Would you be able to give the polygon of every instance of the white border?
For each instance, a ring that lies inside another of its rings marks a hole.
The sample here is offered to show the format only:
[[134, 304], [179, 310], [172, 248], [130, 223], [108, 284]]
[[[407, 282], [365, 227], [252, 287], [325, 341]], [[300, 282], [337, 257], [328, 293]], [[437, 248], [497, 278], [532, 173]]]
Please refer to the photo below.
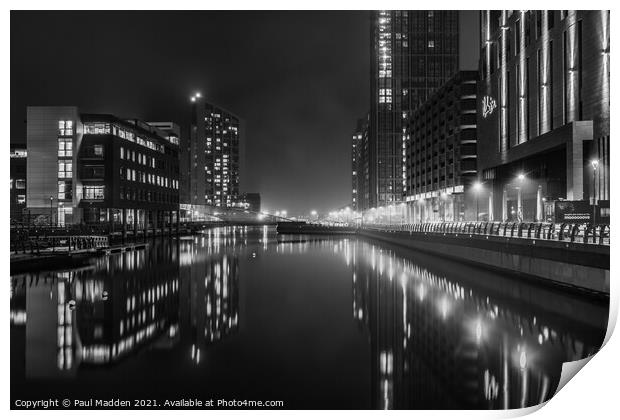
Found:
[[[586, 367], [540, 410], [528, 409], [505, 412], [455, 411], [400, 411], [385, 413], [369, 411], [341, 412], [284, 411], [280, 412], [257, 411], [251, 412], [216, 412], [193, 411], [180, 413], [169, 411], [147, 412], [38, 412], [12, 411], [9, 416], [29, 418], [40, 415], [46, 418], [74, 418], [86, 415], [97, 418], [107, 418], [111, 416], [161, 418], [179, 415], [200, 418], [236, 418], [249, 415], [258, 419], [288, 418], [292, 415], [302, 418], [353, 416], [363, 418], [378, 416], [444, 419], [460, 418], [467, 419], [480, 419], [513, 417], [534, 412], [531, 418], [595, 419], [616, 417], [618, 410], [618, 396], [615, 381], [620, 371], [617, 355], [620, 355], [620, 344], [616, 334], [610, 338], [600, 353], [593, 357]], [[4, 2], [8, 7], [2, 17], [2, 56], [10, 58], [10, 9], [23, 10], [47, 9], [51, 6], [58, 9], [151, 9], [155, 10], [178, 9], [231, 9], [344, 10], [397, 9], [408, 10], [429, 4], [412, 1], [369, 1], [365, 0], [351, 1], [316, 0], [304, 3], [278, 0], [250, 1], [230, 0], [226, 2], [176, 0], [167, 2], [158, 0], [148, 1], [130, 1], [108, 0], [104, 5], [98, 2], [86, 3], [78, 1], [39, 1], [12, 1]], [[505, 9], [518, 8], [537, 9], [611, 9], [611, 27], [616, 28], [616, 9], [611, 1], [544, 1], [527, 1], [515, 2], [479, 1], [475, 2], [433, 1], [433, 9]], [[5, 60], [2, 70], [5, 89], [2, 116], [6, 128], [10, 123], [10, 69]], [[617, 318], [619, 285], [612, 275], [611, 289], [610, 332]], [[2, 206], [2, 213], [4, 240], [1, 244], [3, 255], [8, 256], [8, 230], [9, 206]], [[6, 411], [9, 407], [9, 374], [6, 368], [2, 385], [3, 396], [2, 405]], [[618, 167], [611, 165], [612, 196], [617, 197]], [[618, 266], [618, 253], [615, 246], [612, 250], [611, 271], [616, 274]], [[615, 54], [611, 54], [612, 86], [616, 80]], [[618, 146], [611, 145], [611, 161], [618, 162]], [[9, 364], [9, 346], [2, 347], [2, 360]], [[0, 169], [5, 180], [9, 178], [9, 165], [4, 164]], [[612, 88], [611, 109], [616, 111], [618, 102]], [[5, 321], [2, 325], [4, 337], [9, 338], [9, 323]], [[618, 31], [611, 29], [612, 45], [616, 45]], [[5, 271], [5, 280], [9, 278], [9, 261], [1, 266]], [[5, 315], [8, 311], [8, 298], [3, 299]], [[611, 130], [614, 134], [616, 125], [612, 117]], [[5, 140], [5, 154], [9, 144]]]

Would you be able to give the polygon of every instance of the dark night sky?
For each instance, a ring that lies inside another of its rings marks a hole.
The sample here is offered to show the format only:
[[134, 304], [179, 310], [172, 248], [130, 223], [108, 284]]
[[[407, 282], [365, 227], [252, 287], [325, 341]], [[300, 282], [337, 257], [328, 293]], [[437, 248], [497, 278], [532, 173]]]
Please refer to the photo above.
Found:
[[85, 112], [99, 112], [150, 120], [174, 121], [186, 125], [190, 114], [189, 96], [200, 90], [207, 99], [241, 116], [246, 121], [246, 173], [242, 174], [242, 190], [261, 192], [265, 209], [287, 209], [290, 214], [345, 205], [350, 196], [349, 139], [357, 121], [368, 109], [369, 20], [367, 12], [203, 12], [64, 12], [11, 12], [11, 142], [25, 141], [25, 109], [27, 105], [77, 105]]
[[261, 192], [265, 210], [287, 209], [290, 215], [315, 209], [322, 211], [346, 205], [350, 199], [350, 138], [356, 122], [369, 109], [369, 13], [360, 11], [298, 12], [11, 12], [11, 142], [25, 143], [25, 108], [29, 105], [78, 105], [83, 112], [98, 112], [155, 121], [174, 121], [187, 127], [190, 112], [189, 97], [198, 90], [210, 101], [232, 111], [244, 119], [246, 124], [246, 171], [242, 175], [242, 191]]

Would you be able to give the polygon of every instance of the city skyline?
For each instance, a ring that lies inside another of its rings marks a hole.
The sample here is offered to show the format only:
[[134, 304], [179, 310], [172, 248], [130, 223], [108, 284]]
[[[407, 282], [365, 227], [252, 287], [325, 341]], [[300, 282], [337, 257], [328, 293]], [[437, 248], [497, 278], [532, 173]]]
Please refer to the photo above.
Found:
[[[12, 16], [11, 47], [11, 144], [26, 144], [26, 106], [75, 105], [93, 112], [111, 112], [122, 118], [138, 118], [144, 121], [171, 121], [181, 125], [183, 137], [189, 134], [192, 96], [199, 91], [206, 101], [232, 111], [246, 122], [247, 129], [246, 172], [241, 174], [240, 192], [261, 192], [263, 208], [269, 210], [286, 209], [289, 215], [306, 213], [313, 209], [325, 211], [350, 204], [350, 169], [341, 162], [349, 156], [350, 121], [362, 115], [368, 107], [368, 65], [369, 13], [361, 11], [289, 12], [242, 11], [234, 12], [14, 12]], [[208, 39], [211, 54], [204, 54], [191, 46], [191, 39]], [[57, 45], [62, 45], [64, 64], [58, 66]], [[72, 36], [75, 31], [89, 35], [77, 39]], [[110, 20], [116, 22], [111, 32]], [[69, 61], [80, 65], [65, 65]], [[71, 31], [60, 29], [70, 26]]]

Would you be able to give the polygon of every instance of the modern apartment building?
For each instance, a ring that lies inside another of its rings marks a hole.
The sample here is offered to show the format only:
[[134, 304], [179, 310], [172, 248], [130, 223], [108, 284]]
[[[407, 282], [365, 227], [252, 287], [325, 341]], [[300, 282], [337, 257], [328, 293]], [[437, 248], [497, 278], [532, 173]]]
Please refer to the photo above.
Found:
[[371, 74], [368, 159], [369, 180], [367, 190], [360, 190], [358, 194], [367, 195], [368, 199], [360, 208], [364, 210], [402, 202], [406, 183], [406, 168], [405, 159], [407, 135], [405, 131], [412, 112], [435, 90], [443, 84], [459, 70], [459, 11], [434, 11], [379, 11], [371, 13]]
[[535, 10], [481, 11], [480, 76], [478, 99], [479, 162], [483, 192], [489, 199], [489, 212], [493, 220], [546, 220], [552, 204], [560, 200], [583, 201], [590, 204], [593, 199], [609, 201], [610, 91], [610, 30], [609, 11]]
[[367, 188], [369, 175], [368, 170], [367, 149], [368, 151], [368, 116], [365, 118], [359, 119], [355, 130], [352, 135], [351, 145], [352, 145], [352, 206], [353, 211], [359, 211], [363, 209], [368, 199], [368, 193]]
[[25, 145], [11, 144], [10, 153], [10, 215], [11, 223], [16, 223], [23, 222], [28, 223], [27, 216], [24, 219], [24, 211], [26, 207], [26, 171], [27, 151]]
[[182, 148], [183, 153], [189, 153], [189, 190], [188, 197], [190, 206], [212, 206], [218, 208], [240, 207], [239, 198], [240, 158], [242, 151], [242, 122], [239, 117], [228, 111], [207, 102], [200, 96], [193, 96], [192, 101], [192, 117], [189, 147]]
[[53, 225], [107, 223], [131, 229], [160, 226], [178, 216], [179, 202], [179, 168], [178, 145], [169, 135], [146, 123], [136, 120], [124, 120], [111, 115], [80, 113], [77, 107], [27, 107], [27, 206], [32, 215]]
[[408, 135], [406, 154], [407, 174], [405, 190], [409, 222], [475, 220], [476, 196], [466, 194], [477, 178], [477, 117], [477, 105], [476, 96], [478, 75], [476, 71], [460, 71], [439, 89], [411, 114], [407, 131]]

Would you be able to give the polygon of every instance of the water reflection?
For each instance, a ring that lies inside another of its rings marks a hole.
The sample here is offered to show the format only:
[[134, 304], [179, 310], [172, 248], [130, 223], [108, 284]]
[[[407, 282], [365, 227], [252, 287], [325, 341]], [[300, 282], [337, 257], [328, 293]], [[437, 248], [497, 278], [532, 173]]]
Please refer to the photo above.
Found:
[[[347, 262], [352, 261], [353, 306], [354, 318], [369, 328], [372, 349], [373, 401], [376, 408], [514, 408], [530, 406], [546, 401], [555, 393], [560, 376], [562, 363], [590, 356], [598, 349], [604, 336], [606, 309], [569, 296], [553, 296], [553, 292], [524, 285], [508, 283], [489, 273], [473, 270], [459, 273], [441, 268], [441, 261], [431, 269], [399, 256], [394, 251], [364, 242], [342, 240], [339, 249]], [[522, 298], [518, 301], [513, 300], [517, 293]], [[473, 281], [472, 275], [483, 275]], [[496, 287], [482, 287], [485, 283]], [[427, 257], [425, 263], [435, 259]]]
[[218, 254], [220, 247], [226, 247], [229, 251], [237, 248], [237, 235], [225, 236], [221, 230], [207, 232], [206, 236], [187, 241], [181, 242], [180, 247], [182, 256], [179, 272], [183, 280], [182, 301], [188, 304], [188, 316], [189, 320], [186, 324], [191, 331], [191, 357], [195, 364], [199, 364], [201, 360], [201, 352], [204, 353], [205, 346], [215, 343], [227, 336], [237, 332], [239, 320], [239, 284], [238, 257], [233, 253]]
[[485, 271], [352, 238], [288, 236], [276, 238], [272, 229], [262, 228], [217, 228], [198, 236], [152, 243], [150, 248], [94, 259], [91, 267], [63, 272], [27, 274], [11, 277], [11, 358], [12, 394], [49, 397], [54, 392], [84, 393], [87, 397], [114, 392], [149, 399], [155, 395], [206, 398], [210, 396], [284, 399], [287, 408], [434, 408], [513, 408], [536, 404], [551, 397], [557, 386], [562, 362], [591, 356], [603, 341], [608, 305], [534, 286]]
[[[75, 376], [80, 366], [113, 364], [136, 353], [140, 349], [157, 341], [174, 341], [178, 331], [179, 295], [179, 280], [174, 247], [164, 244], [148, 253], [137, 251], [118, 254], [108, 258], [94, 260], [94, 267], [79, 270], [29, 274], [12, 277], [12, 308], [25, 321], [25, 378], [47, 378]], [[15, 322], [12, 315], [12, 327], [23, 326], [22, 322]]]

